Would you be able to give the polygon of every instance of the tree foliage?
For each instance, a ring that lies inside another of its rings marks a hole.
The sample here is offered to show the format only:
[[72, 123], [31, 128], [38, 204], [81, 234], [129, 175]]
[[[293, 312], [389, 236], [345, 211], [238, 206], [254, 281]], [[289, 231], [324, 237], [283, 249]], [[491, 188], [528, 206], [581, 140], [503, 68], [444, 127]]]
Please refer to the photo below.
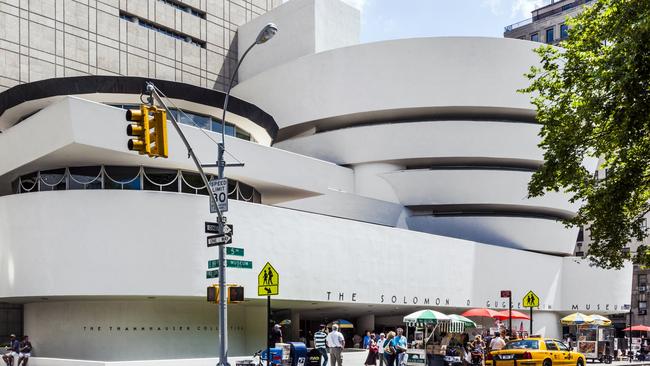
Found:
[[[589, 227], [592, 242], [587, 255], [594, 264], [606, 268], [621, 268], [627, 258], [644, 265], [650, 265], [650, 252], [642, 245], [635, 254], [623, 250], [632, 239], [641, 240], [647, 235], [644, 225], [644, 217], [650, 209], [650, 0], [598, 0], [579, 15], [569, 21], [569, 37], [557, 48], [545, 45], [535, 49], [541, 60], [539, 66], [533, 66], [527, 76], [532, 84], [521, 92], [531, 93], [532, 103], [537, 107], [537, 118], [541, 126], [541, 147], [545, 150], [543, 166], [534, 174], [529, 185], [530, 197], [543, 195], [547, 191], [564, 191], [572, 195], [572, 200], [585, 203], [574, 219], [565, 220], [565, 224]], [[584, 161], [600, 157], [600, 167], [607, 175], [594, 176], [586, 169]]]

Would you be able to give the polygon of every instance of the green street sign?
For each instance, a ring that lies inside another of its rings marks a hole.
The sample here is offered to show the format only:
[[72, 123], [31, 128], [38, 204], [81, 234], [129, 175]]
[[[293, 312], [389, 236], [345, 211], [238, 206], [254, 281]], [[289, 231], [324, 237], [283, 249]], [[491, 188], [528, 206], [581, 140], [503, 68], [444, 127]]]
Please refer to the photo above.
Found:
[[206, 279], [217, 278], [218, 278], [219, 271], [217, 270], [209, 270], [211, 271], [206, 271]]
[[226, 262], [226, 266], [229, 267], [235, 268], [252, 269], [252, 261], [240, 260], [235, 260], [227, 259]]
[[[234, 268], [251, 269], [252, 269], [252, 261], [242, 260], [240, 260], [226, 259], [226, 267]], [[208, 268], [218, 268], [219, 264], [219, 260], [212, 260], [208, 261]]]
[[226, 247], [226, 253], [227, 255], [240, 256], [244, 256], [244, 249], [242, 248], [230, 247]]

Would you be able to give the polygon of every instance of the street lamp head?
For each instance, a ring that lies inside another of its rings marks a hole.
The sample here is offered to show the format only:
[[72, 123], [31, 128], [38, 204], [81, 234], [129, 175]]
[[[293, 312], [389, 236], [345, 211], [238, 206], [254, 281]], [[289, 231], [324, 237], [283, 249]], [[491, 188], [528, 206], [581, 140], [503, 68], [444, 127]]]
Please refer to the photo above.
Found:
[[277, 26], [273, 23], [269, 23], [261, 30], [256, 39], [255, 44], [261, 44], [266, 42], [269, 40], [276, 34], [278, 30]]

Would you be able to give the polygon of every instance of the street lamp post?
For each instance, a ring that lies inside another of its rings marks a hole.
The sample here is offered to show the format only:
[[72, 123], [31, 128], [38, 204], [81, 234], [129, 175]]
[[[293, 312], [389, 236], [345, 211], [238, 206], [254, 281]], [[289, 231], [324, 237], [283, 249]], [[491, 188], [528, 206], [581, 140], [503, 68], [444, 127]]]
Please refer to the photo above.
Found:
[[[227, 89], [223, 107], [221, 137], [221, 143], [218, 144], [218, 156], [217, 162], [219, 179], [225, 178], [224, 171], [226, 164], [224, 160], [225, 144], [225, 133], [226, 115], [229, 97], [237, 72], [242, 62], [251, 49], [256, 45], [265, 43], [275, 35], [278, 30], [277, 26], [272, 23], [268, 23], [260, 32], [256, 38], [255, 42], [248, 47], [240, 59], [234, 71], [231, 76]], [[220, 341], [218, 366], [230, 366], [227, 359], [228, 355], [227, 332], [227, 324], [226, 281], [225, 250], [224, 245], [219, 245], [218, 249], [219, 269], [218, 271], [219, 275], [219, 338]], [[219, 224], [220, 230], [223, 233], [223, 221], [220, 216]]]

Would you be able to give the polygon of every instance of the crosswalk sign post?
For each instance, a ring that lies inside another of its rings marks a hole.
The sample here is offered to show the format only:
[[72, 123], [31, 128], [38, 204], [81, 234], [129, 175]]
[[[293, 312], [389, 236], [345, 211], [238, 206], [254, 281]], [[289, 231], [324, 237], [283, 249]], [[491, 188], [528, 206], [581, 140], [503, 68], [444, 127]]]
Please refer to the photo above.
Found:
[[539, 307], [540, 298], [531, 290], [524, 297], [522, 301], [522, 305], [529, 308], [530, 314], [530, 334], [532, 337], [533, 327], [533, 308], [535, 307]]
[[270, 354], [271, 318], [271, 295], [279, 295], [279, 274], [271, 264], [267, 262], [258, 275], [258, 296], [267, 296], [267, 366], [269, 366]]

